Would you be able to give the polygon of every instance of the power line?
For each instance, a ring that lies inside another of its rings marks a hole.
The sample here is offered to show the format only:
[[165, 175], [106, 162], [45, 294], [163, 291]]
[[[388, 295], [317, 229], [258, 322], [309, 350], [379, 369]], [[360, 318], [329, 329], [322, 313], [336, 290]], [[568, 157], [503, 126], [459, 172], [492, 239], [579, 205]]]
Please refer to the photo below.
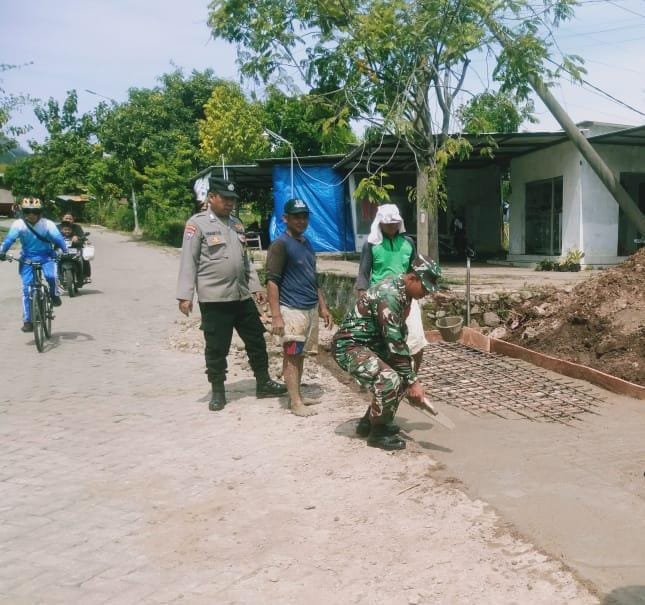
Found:
[[[581, 82], [593, 90], [599, 93], [605, 97], [631, 110], [640, 115], [645, 116], [645, 112], [642, 111], [615, 97], [606, 91], [597, 86], [596, 86], [583, 78], [578, 78]], [[576, 77], [572, 72], [563, 66], [550, 59], [548, 61], [573, 76]]]

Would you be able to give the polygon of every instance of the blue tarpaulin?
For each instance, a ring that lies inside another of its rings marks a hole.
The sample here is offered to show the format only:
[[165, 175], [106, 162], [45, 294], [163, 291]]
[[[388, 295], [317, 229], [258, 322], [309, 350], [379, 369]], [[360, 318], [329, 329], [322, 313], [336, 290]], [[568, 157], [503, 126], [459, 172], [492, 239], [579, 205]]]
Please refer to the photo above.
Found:
[[285, 202], [292, 197], [304, 200], [310, 208], [310, 217], [309, 226], [305, 234], [316, 252], [354, 251], [354, 239], [349, 206], [345, 204], [344, 187], [341, 176], [330, 166], [294, 166], [293, 183], [293, 196], [291, 188], [291, 166], [273, 165], [273, 176], [274, 207], [269, 228], [271, 242], [286, 230], [286, 226], [282, 218]]

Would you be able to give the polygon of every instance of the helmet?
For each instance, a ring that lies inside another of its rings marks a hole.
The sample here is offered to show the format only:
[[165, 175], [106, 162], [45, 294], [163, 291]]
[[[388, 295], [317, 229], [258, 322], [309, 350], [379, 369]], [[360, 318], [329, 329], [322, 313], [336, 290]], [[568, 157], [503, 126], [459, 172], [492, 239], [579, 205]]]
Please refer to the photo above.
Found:
[[25, 197], [22, 201], [20, 206], [23, 211], [30, 211], [43, 212], [43, 206], [41, 201], [39, 198]]

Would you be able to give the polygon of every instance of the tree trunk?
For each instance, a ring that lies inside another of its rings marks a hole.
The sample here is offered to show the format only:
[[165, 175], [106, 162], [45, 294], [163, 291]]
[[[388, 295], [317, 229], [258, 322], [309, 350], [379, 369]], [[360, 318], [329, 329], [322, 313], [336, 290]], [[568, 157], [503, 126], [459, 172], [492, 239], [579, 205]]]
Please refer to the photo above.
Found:
[[421, 254], [428, 256], [439, 262], [438, 247], [438, 226], [436, 205], [432, 205], [428, 210], [428, 204], [423, 203], [427, 195], [428, 176], [427, 175], [427, 166], [423, 165], [419, 165], [416, 180], [417, 204], [417, 251]]

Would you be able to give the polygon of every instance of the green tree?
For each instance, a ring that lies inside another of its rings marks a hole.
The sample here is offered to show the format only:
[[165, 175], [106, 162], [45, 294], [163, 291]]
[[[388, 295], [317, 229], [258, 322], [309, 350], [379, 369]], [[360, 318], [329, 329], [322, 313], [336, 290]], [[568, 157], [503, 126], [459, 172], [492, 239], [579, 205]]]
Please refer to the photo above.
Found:
[[221, 82], [214, 88], [210, 97], [204, 107], [204, 117], [199, 123], [200, 146], [203, 154], [212, 163], [220, 163], [222, 156], [227, 163], [247, 162], [264, 155], [268, 152], [268, 142], [264, 136], [263, 112], [261, 103], [247, 100], [240, 86], [232, 82]]
[[[2, 80], [0, 77], [0, 154], [16, 147], [15, 137], [19, 136], [26, 133], [30, 130], [30, 126], [10, 126], [9, 123], [12, 112], [34, 101], [28, 95], [17, 95], [9, 93], [2, 87]], [[16, 69], [23, 66], [0, 63], [0, 74], [12, 69]]]
[[211, 70], [193, 71], [187, 78], [180, 69], [159, 77], [159, 85], [153, 88], [133, 88], [129, 90], [128, 100], [116, 106], [103, 124], [100, 134], [100, 138], [105, 150], [118, 158], [127, 159], [134, 163], [134, 168], [139, 174], [143, 174], [145, 167], [153, 162], [155, 154], [168, 155], [187, 140], [193, 148], [193, 161], [197, 164], [199, 157], [199, 142], [198, 121], [204, 118], [204, 107], [214, 88], [221, 80], [215, 77]]
[[100, 111], [90, 114], [78, 115], [76, 90], [68, 91], [62, 106], [51, 97], [44, 105], [39, 105], [34, 109], [37, 117], [47, 130], [48, 136], [43, 144], [31, 143], [32, 153], [7, 169], [6, 180], [15, 196], [36, 195], [48, 200], [64, 193], [78, 194], [90, 192], [90, 182], [88, 178], [94, 164], [103, 161], [101, 147], [96, 141]]
[[189, 203], [192, 198], [189, 182], [191, 177], [202, 167], [205, 160], [199, 148], [199, 133], [198, 124], [205, 116], [204, 107], [216, 85], [222, 82], [209, 70], [192, 72], [186, 77], [180, 69], [160, 76], [158, 87], [150, 88], [131, 88], [127, 101], [114, 107], [102, 124], [99, 137], [105, 151], [110, 154], [115, 162], [120, 163], [124, 177], [124, 189], [131, 200], [136, 196], [144, 225], [149, 212], [151, 222], [158, 224], [164, 214], [175, 215], [169, 209], [174, 205], [180, 207], [184, 216], [191, 208], [181, 205]]
[[[455, 111], [455, 99], [462, 87], [474, 53], [485, 51], [496, 57], [494, 76], [503, 92], [511, 92], [521, 101], [529, 95], [528, 72], [549, 81], [558, 75], [547, 62], [551, 52], [549, 28], [571, 15], [576, 0], [346, 0], [299, 0], [240, 2], [236, 0], [213, 0], [210, 5], [209, 22], [213, 35], [238, 44], [238, 58], [242, 74], [260, 81], [291, 85], [298, 79], [310, 88], [341, 91], [338, 105], [349, 117], [361, 119], [401, 138], [414, 153], [417, 163], [416, 201], [427, 213], [428, 233], [418, 233], [420, 251], [437, 255], [437, 209], [444, 201], [444, 170], [449, 160], [469, 152], [468, 143], [448, 136]], [[513, 41], [501, 50], [490, 28], [491, 22], [502, 29]], [[577, 58], [564, 58], [564, 67], [576, 74]]]
[[531, 100], [524, 102], [515, 102], [509, 95], [499, 92], [492, 92], [488, 91], [474, 96], [469, 102], [461, 106], [457, 111], [457, 117], [462, 123], [464, 132], [476, 134], [500, 132], [505, 133], [517, 132], [522, 123], [526, 121], [534, 123], [537, 119], [533, 116], [534, 106]]
[[[345, 153], [349, 145], [357, 141], [350, 126], [347, 112], [343, 115], [337, 104], [337, 94], [333, 93], [326, 95], [314, 90], [311, 94], [290, 96], [286, 95], [276, 86], [268, 86], [267, 96], [264, 102], [264, 124], [269, 128], [293, 144], [296, 155], [312, 155]], [[288, 146], [278, 144], [273, 153], [280, 156], [288, 156], [290, 152]]]

